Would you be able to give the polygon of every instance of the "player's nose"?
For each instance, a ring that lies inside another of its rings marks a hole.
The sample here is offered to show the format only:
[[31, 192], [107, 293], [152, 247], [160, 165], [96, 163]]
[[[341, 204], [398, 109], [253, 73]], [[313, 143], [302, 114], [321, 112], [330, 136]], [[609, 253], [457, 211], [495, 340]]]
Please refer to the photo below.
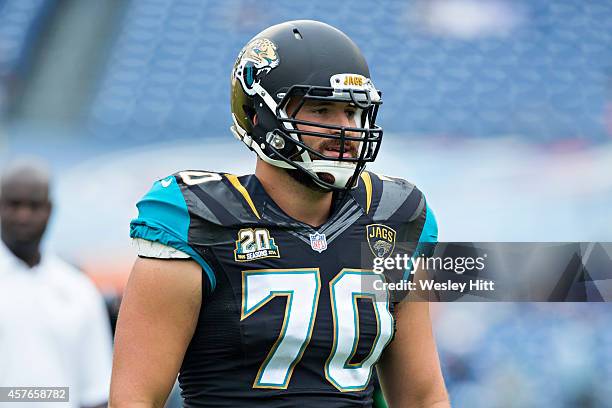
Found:
[[353, 121], [352, 120], [346, 112], [342, 111], [337, 111], [335, 117], [335, 119], [340, 126], [345, 127], [353, 127], [354, 125]]
[[[353, 119], [348, 116], [347, 113], [342, 110], [339, 110], [334, 112], [332, 116], [329, 124], [335, 126], [347, 128], [351, 128], [355, 126]], [[327, 129], [327, 133], [332, 134], [339, 134], [342, 132], [338, 129]], [[345, 134], [350, 136], [354, 136], [356, 132], [346, 131], [345, 130]]]

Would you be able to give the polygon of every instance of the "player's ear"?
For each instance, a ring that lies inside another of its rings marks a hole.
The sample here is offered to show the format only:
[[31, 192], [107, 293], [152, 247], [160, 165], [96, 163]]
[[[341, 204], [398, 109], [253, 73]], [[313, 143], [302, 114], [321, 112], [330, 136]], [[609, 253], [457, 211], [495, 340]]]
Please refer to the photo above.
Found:
[[256, 113], [255, 115], [254, 113], [253, 118], [252, 120], [254, 125], [257, 125], [258, 121], [258, 117]]

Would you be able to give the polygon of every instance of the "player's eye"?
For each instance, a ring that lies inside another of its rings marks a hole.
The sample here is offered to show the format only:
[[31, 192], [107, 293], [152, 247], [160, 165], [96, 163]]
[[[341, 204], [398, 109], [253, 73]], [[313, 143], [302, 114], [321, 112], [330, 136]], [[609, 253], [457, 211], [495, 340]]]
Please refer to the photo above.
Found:
[[312, 109], [311, 112], [320, 115], [325, 115], [329, 112], [328, 108], [324, 107], [318, 107]]
[[347, 118], [352, 119], [355, 117], [356, 111], [353, 109], [347, 109], [345, 112]]

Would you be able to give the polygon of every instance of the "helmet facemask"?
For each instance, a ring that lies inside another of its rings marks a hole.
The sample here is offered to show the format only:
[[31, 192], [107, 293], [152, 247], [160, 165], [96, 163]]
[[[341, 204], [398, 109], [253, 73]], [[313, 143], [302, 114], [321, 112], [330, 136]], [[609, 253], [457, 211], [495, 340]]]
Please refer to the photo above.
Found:
[[[264, 144], [252, 146], [263, 160], [278, 167], [296, 170], [306, 174], [320, 187], [325, 190], [342, 190], [354, 187], [359, 176], [368, 162], [374, 161], [378, 152], [382, 136], [382, 129], [375, 125], [378, 108], [381, 103], [379, 93], [371, 86], [362, 89], [325, 87], [302, 85], [294, 85], [284, 93], [276, 96], [282, 98], [278, 104], [271, 98], [262, 98], [256, 95], [254, 104], [258, 122], [253, 124], [253, 136], [255, 140], [266, 140]], [[354, 126], [350, 127], [302, 120], [297, 117], [306, 104], [311, 102], [345, 103], [355, 109]], [[305, 142], [303, 136], [321, 138], [324, 146], [333, 146], [338, 153], [338, 157], [330, 157]], [[291, 104], [291, 112], [286, 111]], [[303, 129], [306, 125], [309, 129]]]

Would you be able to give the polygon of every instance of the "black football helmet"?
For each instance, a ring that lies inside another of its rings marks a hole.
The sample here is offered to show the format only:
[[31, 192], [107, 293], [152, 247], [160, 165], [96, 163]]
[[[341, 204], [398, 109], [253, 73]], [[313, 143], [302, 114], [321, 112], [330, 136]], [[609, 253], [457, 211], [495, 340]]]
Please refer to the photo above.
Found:
[[[263, 160], [273, 165], [287, 169], [296, 169], [307, 174], [322, 188], [330, 190], [341, 190], [354, 187], [367, 162], [373, 162], [379, 150], [383, 132], [375, 123], [379, 106], [382, 102], [380, 92], [376, 90], [371, 80], [368, 66], [361, 52], [349, 37], [334, 27], [318, 21], [300, 20], [282, 23], [268, 28], [251, 39], [240, 53], [233, 68], [231, 80], [231, 107], [233, 119], [232, 132]], [[344, 102], [354, 107], [356, 111], [354, 128], [297, 120], [296, 116], [306, 101]], [[303, 135], [339, 140], [340, 155], [336, 158], [327, 157], [303, 143]], [[345, 144], [349, 140], [359, 143], [357, 157], [348, 156]], [[298, 129], [300, 125], [316, 126], [322, 131], [306, 131]], [[299, 100], [296, 108], [288, 113], [286, 109], [289, 102]], [[333, 182], [328, 177], [320, 178], [324, 172], [332, 176]]]

